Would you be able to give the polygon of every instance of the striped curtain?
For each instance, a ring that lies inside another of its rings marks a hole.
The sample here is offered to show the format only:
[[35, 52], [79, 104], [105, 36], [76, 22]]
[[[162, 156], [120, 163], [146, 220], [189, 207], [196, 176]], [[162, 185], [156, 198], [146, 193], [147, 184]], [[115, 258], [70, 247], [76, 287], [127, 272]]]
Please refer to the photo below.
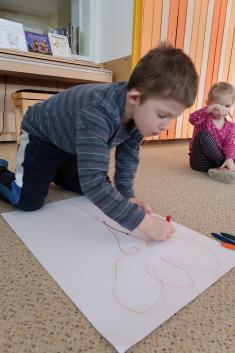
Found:
[[[193, 106], [185, 111], [181, 116], [173, 120], [169, 128], [166, 132], [161, 133], [159, 137], [147, 137], [146, 140], [152, 140], [159, 139], [163, 140], [172, 139], [183, 139], [192, 137], [192, 132], [193, 128], [189, 121], [189, 114], [194, 111], [200, 108], [205, 104], [210, 86], [219, 81], [225, 81], [235, 85], [235, 0], [135, 0], [135, 7], [138, 3], [139, 11], [135, 11], [134, 18], [134, 31], [139, 26], [140, 39], [139, 37], [138, 58], [135, 55], [135, 61], [144, 55], [149, 50], [158, 45], [160, 41], [165, 40], [169, 42], [174, 46], [183, 49], [191, 58], [195, 64], [198, 73], [200, 78], [198, 95]], [[135, 49], [137, 40], [133, 41], [133, 53], [136, 53]], [[235, 109], [233, 112], [233, 119], [235, 122]]]

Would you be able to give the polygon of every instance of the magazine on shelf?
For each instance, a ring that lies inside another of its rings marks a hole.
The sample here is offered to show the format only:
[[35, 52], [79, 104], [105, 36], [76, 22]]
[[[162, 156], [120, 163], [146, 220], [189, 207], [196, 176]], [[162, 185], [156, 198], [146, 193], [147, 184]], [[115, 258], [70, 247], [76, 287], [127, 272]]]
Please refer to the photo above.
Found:
[[25, 36], [27, 44], [28, 50], [28, 51], [42, 54], [51, 55], [52, 55], [52, 53], [50, 43], [48, 37], [48, 35], [36, 33], [25, 31]]
[[54, 56], [58, 56], [71, 58], [71, 51], [69, 45], [67, 36], [60, 35], [55, 33], [48, 33], [49, 40], [51, 45], [52, 53]]
[[21, 50], [23, 51], [27, 51], [27, 47], [24, 33], [23, 24], [11, 21], [10, 21], [0, 18], [0, 48], [13, 49]]

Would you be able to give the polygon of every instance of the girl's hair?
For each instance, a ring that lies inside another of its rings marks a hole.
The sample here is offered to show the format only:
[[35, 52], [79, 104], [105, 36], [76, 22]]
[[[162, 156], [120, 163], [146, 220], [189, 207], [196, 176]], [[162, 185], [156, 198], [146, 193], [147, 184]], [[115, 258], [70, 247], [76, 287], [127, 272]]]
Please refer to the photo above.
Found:
[[128, 91], [132, 89], [136, 89], [140, 92], [142, 101], [151, 98], [158, 97], [164, 99], [174, 100], [188, 108], [194, 103], [198, 88], [198, 75], [191, 59], [180, 49], [172, 47], [170, 44], [163, 42], [160, 46], [149, 51], [139, 62], [132, 73], [127, 86]]
[[218, 96], [223, 95], [231, 95], [234, 103], [235, 95], [235, 91], [234, 87], [230, 83], [224, 82], [218, 82], [211, 87], [209, 92], [208, 95], [208, 104], [209, 104], [217, 98]]

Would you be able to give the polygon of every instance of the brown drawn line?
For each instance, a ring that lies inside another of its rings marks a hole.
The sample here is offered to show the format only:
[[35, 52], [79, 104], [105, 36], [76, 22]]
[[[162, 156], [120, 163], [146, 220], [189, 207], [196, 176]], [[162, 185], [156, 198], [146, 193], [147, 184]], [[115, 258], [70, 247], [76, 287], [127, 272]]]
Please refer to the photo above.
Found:
[[215, 258], [216, 268], [205, 268], [201, 267], [193, 266], [189, 264], [182, 264], [172, 259], [165, 257], [161, 257], [162, 261], [176, 267], [180, 268], [185, 274], [188, 279], [188, 284], [181, 286], [174, 285], [164, 281], [159, 275], [155, 268], [151, 266], [146, 266], [145, 271], [146, 275], [150, 276], [154, 280], [159, 283], [161, 287], [159, 295], [155, 302], [147, 308], [143, 309], [135, 309], [130, 307], [123, 303], [116, 293], [118, 286], [118, 277], [117, 272], [119, 263], [124, 256], [131, 256], [136, 254], [141, 251], [137, 246], [131, 247], [126, 250], [122, 248], [120, 241], [118, 237], [114, 232], [118, 232], [119, 234], [126, 235], [136, 238], [144, 242], [145, 246], [153, 245], [153, 240], [146, 240], [132, 233], [122, 231], [110, 225], [105, 221], [101, 220], [88, 211], [76, 204], [71, 201], [68, 202], [83, 212], [87, 214], [96, 221], [102, 224], [113, 236], [116, 242], [121, 253], [118, 257], [114, 262], [112, 270], [112, 293], [115, 301], [123, 308], [133, 313], [142, 314], [150, 312], [160, 307], [163, 303], [165, 299], [166, 286], [168, 287], [180, 289], [193, 288], [194, 282], [192, 278], [184, 266], [189, 267], [195, 269], [213, 271], [217, 270], [220, 266], [220, 261], [217, 255], [205, 246], [194, 241], [183, 237], [174, 236], [174, 239], [182, 239], [203, 248], [211, 254]]

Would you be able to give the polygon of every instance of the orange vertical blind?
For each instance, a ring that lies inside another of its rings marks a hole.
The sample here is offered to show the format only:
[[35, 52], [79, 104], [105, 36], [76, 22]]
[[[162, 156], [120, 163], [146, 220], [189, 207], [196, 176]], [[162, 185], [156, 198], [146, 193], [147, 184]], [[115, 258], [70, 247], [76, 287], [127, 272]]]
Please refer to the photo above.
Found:
[[[192, 107], [185, 110], [184, 114], [180, 117], [180, 124], [177, 125], [177, 119], [174, 119], [170, 125], [168, 131], [160, 134], [160, 139], [175, 139], [177, 129], [177, 138], [191, 138], [193, 128], [189, 122], [189, 114], [205, 104], [210, 86], [220, 79], [235, 85], [235, 0], [142, 0], [142, 30], [140, 40], [140, 55], [142, 56], [152, 48], [159, 44], [160, 40], [166, 40], [174, 46], [185, 50], [194, 62], [200, 78], [199, 90], [198, 95]], [[233, 114], [235, 121], [235, 108]], [[149, 139], [156, 139], [155, 136]]]

